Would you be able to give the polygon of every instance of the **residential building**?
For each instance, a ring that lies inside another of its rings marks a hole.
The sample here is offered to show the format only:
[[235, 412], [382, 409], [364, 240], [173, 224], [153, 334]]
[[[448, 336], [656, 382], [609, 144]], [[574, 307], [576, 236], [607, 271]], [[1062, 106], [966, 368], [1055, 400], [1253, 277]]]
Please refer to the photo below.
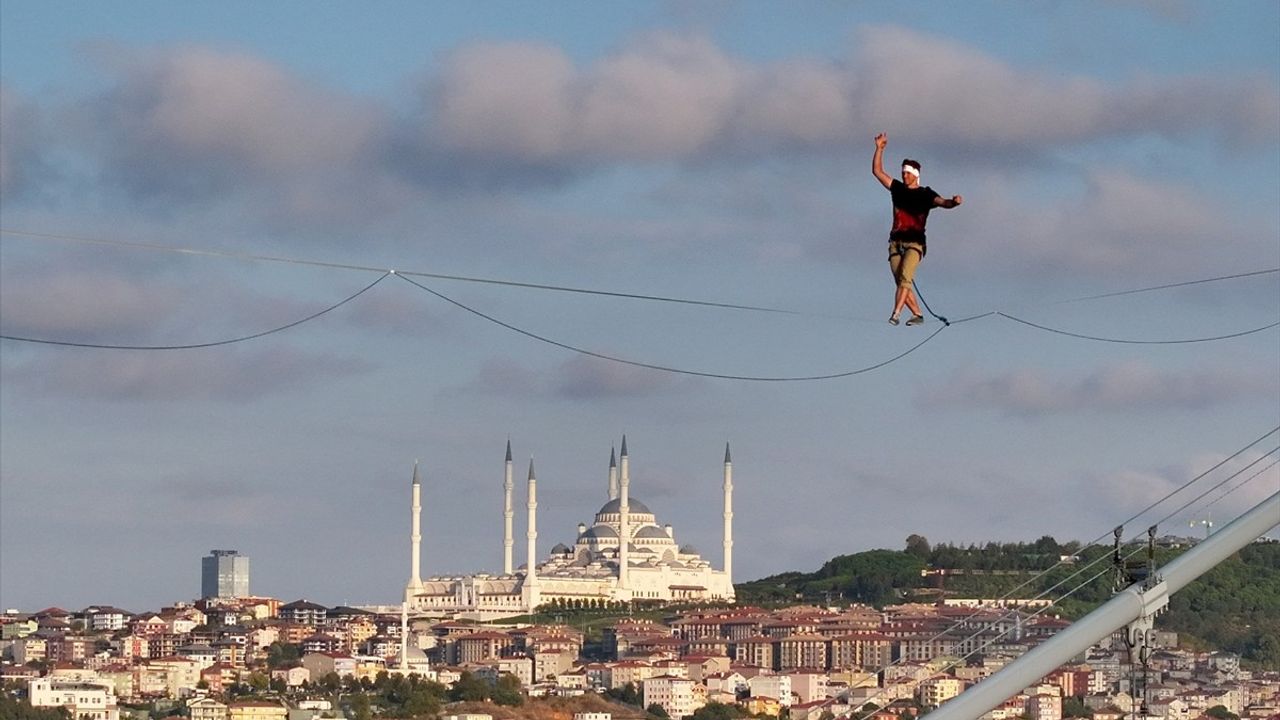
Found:
[[264, 701], [251, 701], [249, 702], [236, 702], [231, 704], [228, 709], [227, 720], [287, 720], [287, 708], [280, 703]]
[[330, 673], [335, 673], [341, 677], [354, 675], [356, 670], [356, 661], [354, 657], [345, 654], [317, 652], [305, 654], [301, 660], [302, 665], [309, 672], [312, 683], [317, 681]]
[[948, 700], [960, 694], [965, 688], [965, 682], [953, 676], [939, 676], [923, 680], [918, 687], [920, 704], [927, 708], [936, 708]]
[[789, 707], [793, 702], [793, 697], [791, 685], [791, 677], [787, 675], [758, 675], [747, 680], [749, 691], [751, 697], [764, 696], [776, 699], [783, 707]]
[[91, 683], [76, 679], [62, 679], [50, 677], [32, 678], [28, 683], [28, 697], [32, 706], [38, 708], [62, 707], [67, 709], [76, 720], [120, 720], [116, 697], [110, 685], [105, 683]]
[[674, 720], [690, 716], [705, 703], [700, 701], [694, 688], [695, 684], [691, 679], [668, 676], [660, 676], [644, 680], [642, 688], [642, 701], [645, 707], [656, 703]]
[[198, 697], [188, 701], [187, 706], [190, 720], [228, 720], [228, 714], [229, 706], [209, 697]]
[[324, 624], [327, 619], [328, 608], [324, 606], [303, 599], [280, 606], [278, 613], [279, 618], [284, 622], [313, 628], [316, 626]]

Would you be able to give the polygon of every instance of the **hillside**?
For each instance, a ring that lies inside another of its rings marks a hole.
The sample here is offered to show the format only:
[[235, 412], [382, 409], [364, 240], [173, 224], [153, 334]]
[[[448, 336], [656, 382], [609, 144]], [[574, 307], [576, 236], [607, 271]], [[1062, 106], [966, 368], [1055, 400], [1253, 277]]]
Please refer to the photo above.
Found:
[[[735, 586], [740, 604], [861, 602], [880, 607], [893, 603], [932, 601], [942, 597], [1036, 597], [1042, 595], [1059, 601], [1055, 613], [1078, 618], [1112, 596], [1112, 573], [1104, 572], [1090, 583], [1080, 584], [1110, 566], [1111, 548], [1095, 546], [1081, 549], [1078, 543], [1059, 544], [1049, 536], [1032, 543], [1012, 543], [962, 547], [943, 544], [931, 548], [923, 537], [912, 535], [904, 551], [876, 550], [834, 557], [815, 572], [788, 572]], [[1178, 632], [1189, 644], [1230, 651], [1264, 667], [1280, 670], [1280, 543], [1254, 543], [1172, 597], [1169, 610], [1156, 621], [1158, 627]], [[1184, 550], [1157, 550], [1157, 565], [1167, 563]], [[1067, 598], [1062, 594], [1081, 586]], [[1059, 564], [1064, 555], [1074, 560]]]

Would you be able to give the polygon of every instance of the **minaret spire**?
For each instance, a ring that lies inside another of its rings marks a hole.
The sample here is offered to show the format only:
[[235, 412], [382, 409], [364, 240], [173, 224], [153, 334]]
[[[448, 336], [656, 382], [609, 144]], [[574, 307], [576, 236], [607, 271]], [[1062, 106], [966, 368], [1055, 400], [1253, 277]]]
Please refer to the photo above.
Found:
[[733, 546], [732, 531], [733, 518], [732, 493], [733, 489], [732, 478], [732, 464], [729, 443], [726, 441], [723, 476], [723, 554], [724, 572], [730, 588], [732, 590], [732, 550]]
[[611, 446], [611, 453], [609, 465], [608, 480], [608, 499], [611, 501], [618, 498], [617, 471], [617, 463], [615, 453], [615, 448]]
[[514, 488], [513, 481], [513, 465], [510, 439], [507, 439], [504, 478], [504, 506], [503, 571], [505, 575], [511, 575], [513, 571], [513, 548], [514, 544], [513, 531], [513, 492]]
[[537, 491], [536, 479], [533, 461], [531, 457], [529, 465], [527, 493], [528, 497], [527, 504], [528, 518], [526, 575], [524, 585], [524, 592], [527, 608], [531, 613], [540, 603], [540, 597], [536, 572], [536, 550], [537, 530], [536, 525]]
[[620, 456], [619, 535], [619, 571], [618, 588], [621, 592], [621, 600], [630, 600], [629, 584], [629, 546], [631, 536], [629, 510], [629, 458], [627, 448], [626, 435], [622, 439]]
[[416, 595], [422, 592], [423, 586], [420, 575], [421, 513], [421, 485], [419, 475], [418, 461], [415, 459], [411, 483], [411, 576], [405, 590], [405, 602], [413, 602]]
[[401, 602], [401, 633], [399, 655], [399, 667], [401, 674], [407, 677], [408, 671], [407, 651], [408, 647], [408, 625], [407, 602]]

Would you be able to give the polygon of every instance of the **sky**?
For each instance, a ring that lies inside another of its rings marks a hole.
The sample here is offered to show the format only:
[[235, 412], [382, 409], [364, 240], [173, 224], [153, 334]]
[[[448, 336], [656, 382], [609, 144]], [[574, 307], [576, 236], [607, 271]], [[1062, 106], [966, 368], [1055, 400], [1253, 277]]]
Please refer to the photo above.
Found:
[[[199, 595], [199, 559], [215, 547], [249, 555], [253, 593], [332, 604], [397, 603], [409, 570], [409, 482], [418, 461], [423, 483], [425, 576], [501, 570], [503, 457], [509, 440], [520, 480], [533, 460], [539, 481], [538, 556], [565, 542], [606, 502], [609, 453], [627, 437], [634, 495], [719, 568], [722, 461], [727, 442], [734, 460], [734, 580], [816, 569], [835, 555], [902, 546], [911, 533], [937, 544], [1096, 539], [1130, 517], [1129, 533], [1202, 534], [1280, 490], [1280, 329], [1280, 223], [1280, 3], [1134, 0], [1068, 2], [385, 2], [57, 3], [5, 0], [0, 16], [0, 331], [0, 367], [0, 608], [112, 604], [138, 613]], [[924, 183], [964, 204], [932, 212], [918, 287], [931, 312], [922, 327], [889, 326], [893, 284], [885, 261], [891, 199], [869, 172], [874, 136], [887, 132], [886, 170], [915, 157]], [[516, 558], [525, 557], [523, 483], [517, 483]]]

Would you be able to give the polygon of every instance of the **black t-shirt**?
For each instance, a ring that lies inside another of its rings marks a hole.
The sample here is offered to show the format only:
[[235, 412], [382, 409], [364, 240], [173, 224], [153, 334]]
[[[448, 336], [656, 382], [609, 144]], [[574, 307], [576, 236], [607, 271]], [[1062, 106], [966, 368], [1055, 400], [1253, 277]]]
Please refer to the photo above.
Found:
[[895, 178], [889, 187], [893, 204], [893, 224], [890, 235], [890, 240], [918, 242], [925, 245], [925, 226], [929, 212], [934, 206], [934, 200], [940, 196], [928, 186], [911, 188]]

